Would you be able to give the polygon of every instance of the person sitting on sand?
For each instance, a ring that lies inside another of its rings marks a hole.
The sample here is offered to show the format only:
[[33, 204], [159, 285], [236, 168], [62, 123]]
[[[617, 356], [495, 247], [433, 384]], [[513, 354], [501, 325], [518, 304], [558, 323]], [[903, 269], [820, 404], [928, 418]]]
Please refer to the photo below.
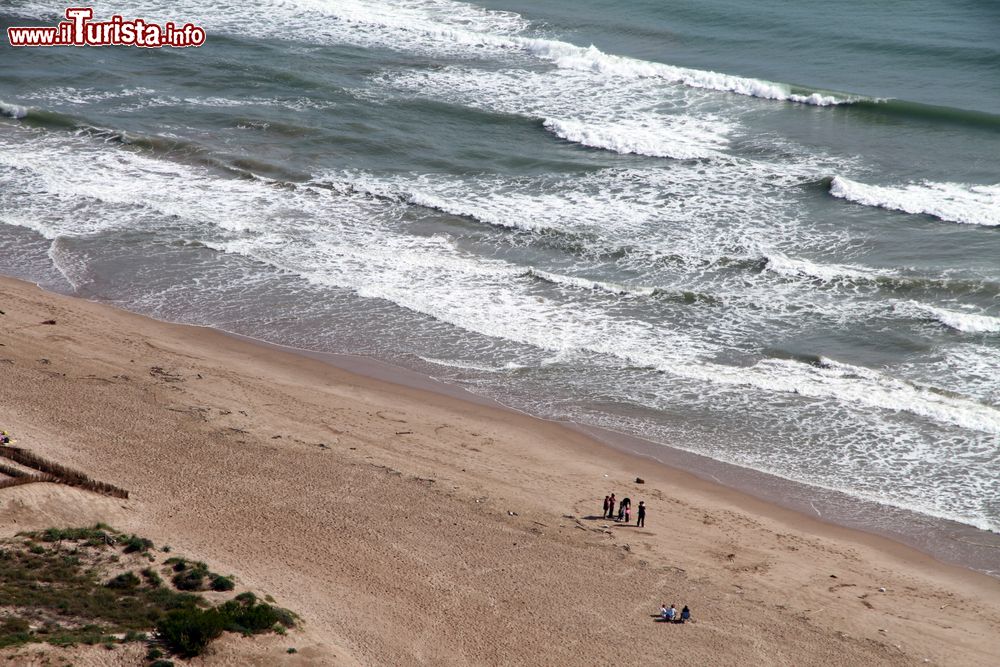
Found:
[[681, 611], [678, 623], [684, 623], [690, 619], [691, 614], [688, 606], [686, 604]]
[[677, 611], [673, 603], [666, 611], [664, 617], [667, 622], [673, 622], [677, 615]]
[[0, 431], [0, 445], [9, 445], [11, 442], [11, 440], [7, 432], [8, 431]]
[[661, 608], [660, 615], [662, 620], [667, 620], [668, 609], [665, 604], [666, 603], [661, 603]]

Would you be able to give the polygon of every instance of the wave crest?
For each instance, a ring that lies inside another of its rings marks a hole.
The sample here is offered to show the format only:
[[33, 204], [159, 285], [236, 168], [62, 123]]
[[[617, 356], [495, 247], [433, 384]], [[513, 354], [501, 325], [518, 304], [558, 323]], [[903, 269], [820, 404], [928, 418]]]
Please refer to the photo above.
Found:
[[868, 185], [839, 176], [832, 178], [829, 192], [832, 196], [863, 205], [914, 214], [925, 214], [950, 222], [986, 226], [1000, 226], [1000, 185], [974, 185], [948, 182], [940, 183], [927, 181], [895, 187]]
[[19, 105], [3, 102], [5, 101], [0, 100], [0, 115], [14, 119], [21, 119], [28, 115], [28, 109]]
[[679, 134], [668, 138], [639, 123], [617, 123], [595, 124], [572, 120], [546, 119], [543, 124], [545, 128], [562, 139], [589, 147], [609, 150], [623, 154], [632, 154], [675, 159], [700, 159], [712, 157], [716, 153]]
[[657, 78], [694, 88], [712, 90], [771, 100], [786, 101], [815, 106], [832, 106], [855, 103], [867, 99], [855, 96], [841, 96], [815, 91], [794, 92], [790, 85], [752, 78], [732, 75], [711, 71], [686, 68], [605, 53], [593, 45], [587, 48], [556, 40], [516, 38], [528, 53], [553, 61], [559, 68], [590, 72], [625, 78]]
[[934, 320], [947, 327], [963, 333], [1000, 333], [1000, 317], [991, 316], [977, 313], [961, 312], [914, 302], [908, 304], [912, 309], [925, 316], [929, 316]]

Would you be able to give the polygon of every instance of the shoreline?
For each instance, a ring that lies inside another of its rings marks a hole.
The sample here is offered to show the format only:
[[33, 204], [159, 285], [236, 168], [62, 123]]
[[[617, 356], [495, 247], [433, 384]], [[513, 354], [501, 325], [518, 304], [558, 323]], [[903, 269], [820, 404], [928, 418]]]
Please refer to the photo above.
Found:
[[29, 278], [5, 276], [10, 279], [31, 284], [44, 291], [103, 305], [166, 324], [191, 327], [211, 331], [262, 347], [307, 357], [359, 375], [441, 394], [480, 405], [488, 406], [574, 429], [612, 449], [628, 452], [689, 473], [707, 482], [713, 481], [725, 487], [831, 525], [854, 529], [912, 547], [944, 563], [961, 566], [1000, 579], [1000, 534], [959, 521], [852, 495], [848, 492], [789, 479], [773, 473], [718, 460], [671, 444], [654, 441], [635, 434], [532, 414], [435, 377], [428, 372], [407, 367], [399, 360], [385, 360], [369, 356], [311, 350], [269, 341], [209, 325], [172, 322], [119, 307], [109, 302], [74, 296]]
[[659, 464], [677, 472], [683, 472], [709, 485], [714, 484], [723, 490], [738, 492], [763, 503], [833, 527], [857, 531], [913, 549], [943, 564], [957, 566], [1000, 579], [1000, 534], [957, 521], [924, 514], [917, 511], [856, 497], [846, 492], [807, 484], [762, 471], [725, 462], [694, 452], [627, 433], [571, 421], [553, 419], [529, 413], [418, 371], [383, 360], [362, 355], [315, 351], [272, 342], [206, 325], [181, 325], [207, 329], [255, 345], [317, 360], [343, 371], [396, 385], [437, 394], [560, 426], [582, 434], [600, 446]]
[[[1000, 582], [884, 536], [830, 523], [629, 450], [636, 442], [605, 443], [606, 433], [526, 415], [417, 373], [364, 358], [353, 361], [371, 372], [316, 361], [315, 355], [205, 327], [162, 322], [106, 304], [53, 293], [18, 279], [1, 278], [6, 298], [2, 355], [11, 359], [3, 402], [23, 444], [135, 493], [113, 520], [195, 553], [297, 609], [340, 657], [323, 664], [514, 662], [524, 664], [572, 663], [579, 641], [601, 659], [645, 660], [664, 651], [661, 627], [640, 622], [668, 595], [695, 602], [696, 638], [668, 640], [676, 656], [701, 664], [753, 660], [801, 664], [857, 664], [859, 658], [886, 664], [985, 664], [1000, 648]], [[607, 486], [651, 501], [653, 530], [610, 524], [593, 515]], [[621, 615], [613, 621], [646, 639], [626, 650], [591, 628], [594, 610]], [[376, 527], [344, 519], [382, 507]], [[528, 660], [505, 637], [512, 632], [531, 647]], [[947, 625], [926, 623], [931, 611], [949, 608]], [[374, 611], [362, 629], [355, 618]], [[44, 313], [58, 325], [40, 325]]]
[[716, 484], [720, 490], [737, 492], [762, 503], [762, 510], [769, 506], [833, 527], [856, 531], [912, 549], [944, 564], [968, 569], [1000, 580], [1000, 534], [957, 521], [854, 496], [846, 492], [796, 481], [775, 474], [722, 461], [665, 443], [653, 441], [640, 436], [607, 428], [531, 414], [420, 371], [370, 356], [312, 350], [269, 341], [208, 325], [171, 322], [122, 308], [100, 300], [92, 300], [52, 291], [33, 281], [2, 274], [0, 278], [29, 284], [44, 292], [79, 299], [164, 324], [209, 331], [259, 347], [316, 360], [342, 371], [368, 379], [435, 394], [567, 428], [583, 435], [600, 446], [656, 463], [676, 472], [683, 472], [709, 485]]

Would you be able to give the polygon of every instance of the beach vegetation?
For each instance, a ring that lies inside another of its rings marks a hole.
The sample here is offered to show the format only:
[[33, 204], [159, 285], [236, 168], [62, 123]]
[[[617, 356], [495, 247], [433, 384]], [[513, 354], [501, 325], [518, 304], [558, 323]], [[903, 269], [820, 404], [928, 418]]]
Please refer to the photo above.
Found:
[[136, 576], [131, 570], [118, 575], [107, 582], [105, 586], [109, 588], [129, 590], [133, 589], [139, 586], [141, 582], [138, 576]]
[[172, 578], [172, 582], [177, 589], [188, 591], [198, 591], [204, 588], [205, 571], [197, 569], [189, 569], [185, 569], [175, 574]]
[[[166, 651], [184, 657], [199, 655], [212, 640], [227, 631], [247, 635], [268, 632], [284, 632], [295, 624], [296, 617], [288, 611], [257, 600], [253, 593], [245, 592], [214, 605], [194, 591], [210, 589], [222, 593], [235, 589], [234, 578], [210, 572], [205, 563], [172, 557], [163, 568], [174, 573], [169, 584], [143, 558], [153, 547], [152, 541], [133, 535], [123, 535], [102, 524], [83, 529], [57, 529], [21, 534], [0, 541], [0, 597], [7, 611], [0, 619], [0, 649], [39, 641], [59, 646], [102, 645], [110, 649], [121, 643], [147, 641], [153, 632]], [[168, 664], [161, 649], [151, 647], [146, 660]]]
[[123, 553], [146, 552], [154, 547], [153, 542], [147, 539], [138, 537], [133, 534], [128, 537], [124, 542]]
[[205, 609], [193, 608], [175, 610], [168, 613], [158, 623], [156, 627], [159, 638], [174, 654], [184, 658], [194, 657], [201, 654], [210, 642], [222, 634], [226, 627], [226, 618], [216, 609]]
[[150, 586], [154, 587], [158, 587], [162, 585], [163, 581], [159, 574], [151, 568], [147, 568], [142, 569], [141, 574]]
[[235, 584], [232, 578], [212, 573], [211, 578], [211, 587], [213, 591], [222, 592], [234, 590]]

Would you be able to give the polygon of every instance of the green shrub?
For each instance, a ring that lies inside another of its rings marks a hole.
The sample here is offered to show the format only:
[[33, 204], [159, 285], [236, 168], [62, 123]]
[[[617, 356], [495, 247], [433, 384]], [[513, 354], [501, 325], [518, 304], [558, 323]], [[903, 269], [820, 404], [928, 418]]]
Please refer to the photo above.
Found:
[[157, 572], [150, 568], [146, 568], [141, 571], [141, 573], [151, 587], [158, 587], [162, 585], [162, 579]]
[[197, 569], [192, 569], [179, 572], [172, 577], [172, 581], [175, 587], [184, 591], [191, 591], [202, 590], [204, 586], [205, 572]]
[[129, 571], [118, 575], [110, 580], [105, 585], [106, 587], [114, 589], [124, 589], [128, 590], [136, 588], [140, 584], [140, 580], [133, 572]]
[[108, 533], [110, 528], [103, 524], [97, 524], [92, 528], [72, 528], [64, 529], [50, 528], [38, 535], [41, 540], [46, 542], [69, 541], [86, 541], [94, 546], [101, 544], [111, 544], [114, 540], [113, 536]]
[[166, 611], [171, 611], [177, 609], [190, 609], [198, 607], [203, 601], [200, 597], [191, 593], [178, 593], [166, 587], [147, 589], [146, 596], [149, 601], [158, 607]]
[[25, 643], [31, 641], [30, 625], [27, 620], [17, 617], [9, 617], [0, 622], [0, 648]]
[[147, 551], [154, 547], [153, 542], [147, 539], [138, 537], [133, 534], [124, 541], [124, 553], [143, 552]]
[[156, 660], [149, 665], [149, 667], [174, 667], [174, 662], [167, 660]]
[[164, 644], [174, 653], [185, 658], [193, 657], [201, 654], [210, 641], [221, 635], [226, 625], [226, 618], [216, 609], [201, 610], [196, 608], [168, 612], [164, 618], [157, 624], [157, 631]]
[[164, 654], [159, 648], [153, 647], [148, 650], [146, 655], [146, 659], [152, 661], [162, 658]]
[[170, 565], [175, 572], [181, 572], [187, 569], [187, 561], [182, 558], [172, 557], [163, 562], [167, 565]]
[[211, 586], [212, 590], [220, 592], [229, 591], [233, 590], [235, 586], [233, 579], [231, 577], [227, 577], [215, 574], [211, 574]]
[[239, 632], [246, 635], [262, 633], [270, 630], [274, 631], [278, 625], [289, 627], [294, 626], [294, 619], [291, 613], [286, 610], [263, 603], [257, 603], [254, 595], [245, 593], [221, 605], [217, 608], [227, 621], [226, 629], [235, 632]]

